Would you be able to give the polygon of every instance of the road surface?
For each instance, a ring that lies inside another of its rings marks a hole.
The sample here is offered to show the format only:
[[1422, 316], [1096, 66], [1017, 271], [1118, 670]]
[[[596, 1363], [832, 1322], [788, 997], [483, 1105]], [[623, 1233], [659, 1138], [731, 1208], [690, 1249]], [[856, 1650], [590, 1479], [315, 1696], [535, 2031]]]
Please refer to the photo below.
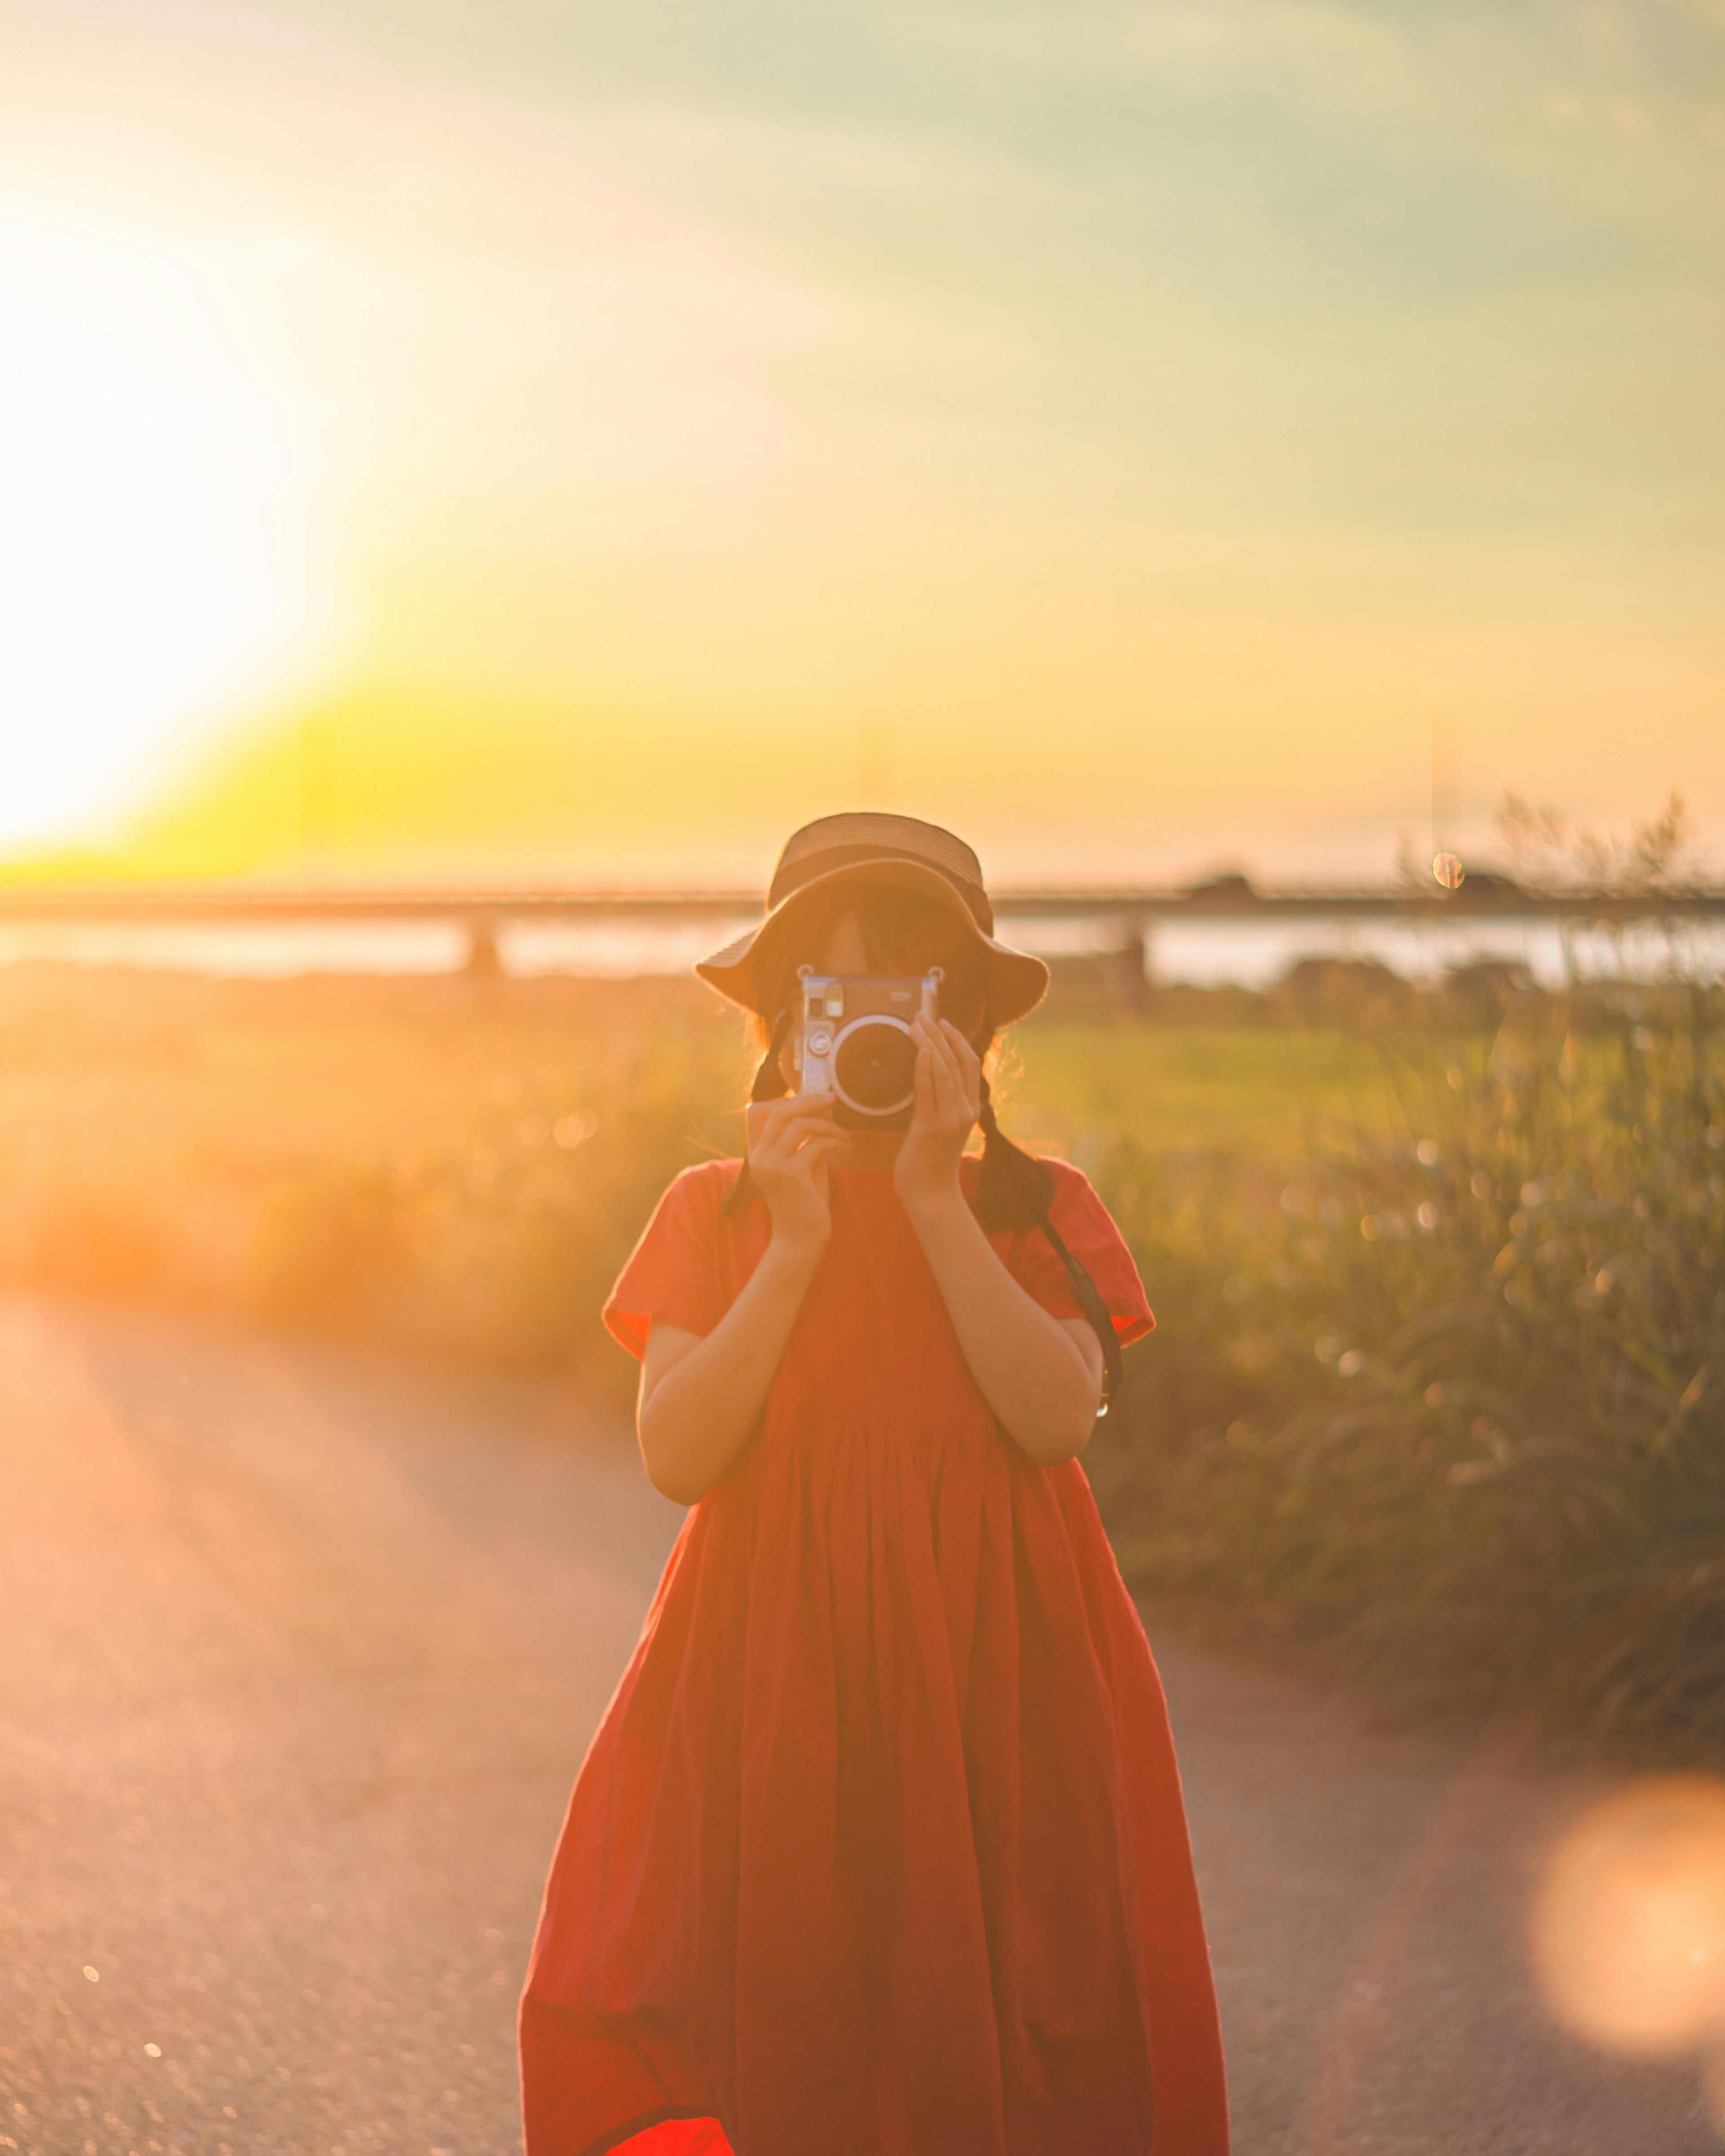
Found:
[[[511, 2019], [546, 1863], [575, 1765], [631, 1643], [679, 1516], [649, 1491], [626, 1446], [547, 1387], [462, 1376], [172, 1323], [18, 1301], [0, 1304], [0, 2148], [39, 2156], [506, 2154], [518, 2146]], [[1676, 2156], [1716, 2149], [1692, 2066], [1614, 2061], [1548, 2025], [1527, 1973], [1522, 1943], [1530, 1887], [1553, 1836], [1600, 1792], [1599, 1780], [1517, 1765], [1449, 1738], [1384, 1735], [1290, 1683], [1164, 1651], [1226, 2024], [1239, 2156], [1550, 2151], [1560, 2156]]]

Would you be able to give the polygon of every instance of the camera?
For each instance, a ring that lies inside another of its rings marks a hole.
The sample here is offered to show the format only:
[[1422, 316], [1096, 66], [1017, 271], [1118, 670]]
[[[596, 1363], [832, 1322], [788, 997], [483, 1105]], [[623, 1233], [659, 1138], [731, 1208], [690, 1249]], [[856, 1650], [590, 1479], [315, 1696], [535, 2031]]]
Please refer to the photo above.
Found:
[[922, 976], [822, 976], [800, 968], [801, 1004], [793, 1037], [793, 1060], [803, 1095], [831, 1091], [838, 1096], [834, 1119], [844, 1127], [903, 1131], [912, 1119], [916, 1045], [909, 1027], [919, 1012], [932, 1023], [937, 1016], [941, 968]]

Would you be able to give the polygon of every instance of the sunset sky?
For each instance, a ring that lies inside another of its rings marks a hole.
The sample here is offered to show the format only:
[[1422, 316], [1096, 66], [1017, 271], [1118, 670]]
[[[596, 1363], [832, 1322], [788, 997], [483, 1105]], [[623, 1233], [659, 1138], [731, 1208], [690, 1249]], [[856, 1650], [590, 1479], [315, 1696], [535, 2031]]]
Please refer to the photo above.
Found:
[[838, 806], [889, 805], [957, 824], [998, 876], [1178, 875], [1228, 860], [1283, 876], [1381, 871], [1398, 843], [1439, 840], [1474, 850], [1507, 786], [1609, 825], [1683, 789], [1725, 861], [1725, 0], [1579, 7], [1539, 0], [1191, 0], [1191, 4], [593, 4], [579, 0], [311, 0], [249, 8], [182, 0], [0, 2], [0, 853], [177, 871], [754, 879], [790, 824]]

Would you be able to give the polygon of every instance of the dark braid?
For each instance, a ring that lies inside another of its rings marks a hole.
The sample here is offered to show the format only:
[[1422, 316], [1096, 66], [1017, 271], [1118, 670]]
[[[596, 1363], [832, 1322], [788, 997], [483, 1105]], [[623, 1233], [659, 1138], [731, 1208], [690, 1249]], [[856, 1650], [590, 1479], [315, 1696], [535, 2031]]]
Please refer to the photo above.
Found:
[[[769, 1045], [753, 1080], [750, 1097], [752, 1103], [782, 1098], [789, 1090], [780, 1064], [780, 1054], [792, 1020], [792, 1009], [788, 1004], [780, 1013], [773, 1027]], [[742, 1213], [755, 1195], [746, 1149], [740, 1171], [721, 1203], [721, 1212], [732, 1217]]]
[[984, 1152], [976, 1187], [975, 1209], [981, 1224], [988, 1231], [1040, 1229], [1063, 1266], [1079, 1309], [1095, 1332], [1102, 1353], [1105, 1377], [1097, 1415], [1104, 1418], [1122, 1392], [1124, 1373], [1116, 1328], [1109, 1312], [1086, 1266], [1069, 1250], [1048, 1214], [1055, 1183], [1050, 1166], [1007, 1140], [999, 1129], [985, 1071], [979, 1079], [979, 1121], [984, 1134]]
[[983, 1133], [984, 1147], [976, 1185], [974, 1204], [979, 1223], [990, 1233], [1035, 1229], [1045, 1219], [1054, 1191], [1054, 1178], [1046, 1163], [1017, 1146], [1000, 1132], [985, 1070], [979, 1076], [979, 1123]]

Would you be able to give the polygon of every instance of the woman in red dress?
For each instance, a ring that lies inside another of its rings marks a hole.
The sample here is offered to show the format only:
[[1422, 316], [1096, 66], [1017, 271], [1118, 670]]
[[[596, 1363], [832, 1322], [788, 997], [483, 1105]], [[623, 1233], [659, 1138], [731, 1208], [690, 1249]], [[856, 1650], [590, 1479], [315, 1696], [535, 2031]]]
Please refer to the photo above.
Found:
[[[748, 1116], [748, 1158], [689, 1169], [667, 1191], [606, 1305], [609, 1328], [642, 1362], [639, 1441], [655, 1484], [691, 1507], [630, 1661], [582, 1766], [552, 1871], [520, 2018], [528, 2156], [1223, 2156], [1228, 2137], [1220, 2039], [1177, 1771], [1158, 1673], [1078, 1463], [1103, 1390], [1102, 1330], [1130, 1342], [1153, 1323], [1131, 1256], [1081, 1173], [1011, 1147], [995, 1126], [982, 1064], [995, 1031], [1040, 998], [1047, 969], [997, 942], [975, 855], [949, 834], [906, 818], [850, 814], [805, 827], [781, 856], [763, 923], [699, 970], [761, 1019], [768, 1048]], [[801, 968], [844, 976], [942, 973], [939, 1019], [915, 1019], [914, 1108], [906, 1130], [848, 1127], [831, 1093], [794, 1093]]]

